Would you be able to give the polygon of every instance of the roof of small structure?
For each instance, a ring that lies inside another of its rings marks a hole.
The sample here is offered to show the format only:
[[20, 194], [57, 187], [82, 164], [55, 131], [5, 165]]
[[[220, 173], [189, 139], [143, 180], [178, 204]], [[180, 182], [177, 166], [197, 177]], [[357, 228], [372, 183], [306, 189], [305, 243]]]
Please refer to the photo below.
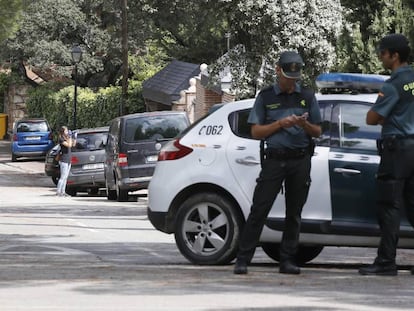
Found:
[[152, 77], [143, 82], [143, 97], [152, 101], [167, 105], [171, 105], [174, 101], [178, 101], [180, 98], [180, 92], [189, 88], [190, 84], [189, 79], [200, 74], [200, 65], [176, 60], [173, 61]]

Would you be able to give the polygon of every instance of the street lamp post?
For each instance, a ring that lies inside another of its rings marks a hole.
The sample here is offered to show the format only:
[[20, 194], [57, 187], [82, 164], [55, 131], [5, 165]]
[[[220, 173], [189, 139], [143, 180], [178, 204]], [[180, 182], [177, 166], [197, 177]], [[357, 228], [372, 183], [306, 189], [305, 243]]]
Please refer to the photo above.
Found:
[[77, 66], [78, 64], [81, 60], [82, 56], [82, 52], [81, 48], [77, 45], [74, 45], [71, 51], [71, 54], [72, 60], [74, 64], [74, 96], [73, 117], [73, 129], [75, 130], [77, 127], [77, 79], [78, 71]]

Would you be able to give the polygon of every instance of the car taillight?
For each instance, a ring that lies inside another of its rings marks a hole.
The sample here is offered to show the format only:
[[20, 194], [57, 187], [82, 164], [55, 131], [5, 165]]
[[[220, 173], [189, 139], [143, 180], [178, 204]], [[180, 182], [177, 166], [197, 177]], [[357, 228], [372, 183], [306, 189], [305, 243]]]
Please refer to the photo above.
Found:
[[123, 153], [120, 153], [118, 157], [118, 160], [117, 161], [119, 166], [127, 166], [128, 164], [127, 155]]
[[79, 163], [79, 159], [75, 156], [72, 156], [71, 159], [71, 164], [74, 164], [75, 165]]
[[13, 137], [13, 141], [17, 141], [18, 139], [17, 138], [17, 134], [14, 134]]
[[158, 157], [158, 161], [175, 160], [182, 158], [189, 154], [194, 150], [190, 148], [180, 144], [179, 139], [176, 140], [168, 143], [161, 149], [161, 150]]

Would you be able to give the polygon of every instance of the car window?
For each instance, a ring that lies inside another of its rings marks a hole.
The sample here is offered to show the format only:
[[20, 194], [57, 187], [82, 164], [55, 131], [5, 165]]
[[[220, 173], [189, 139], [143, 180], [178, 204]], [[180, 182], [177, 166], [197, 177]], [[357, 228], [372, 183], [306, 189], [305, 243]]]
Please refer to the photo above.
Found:
[[128, 142], [135, 142], [145, 140], [151, 140], [167, 138], [169, 139], [175, 137], [188, 126], [187, 120], [184, 116], [180, 115], [172, 115], [168, 116], [164, 115], [159, 115], [155, 116], [138, 117], [133, 119], [128, 119], [126, 122], [126, 133], [125, 140]]
[[17, 132], [45, 132], [49, 130], [47, 123], [43, 121], [39, 122], [22, 122], [17, 125]]
[[340, 146], [343, 148], [350, 148], [365, 149], [376, 150], [376, 139], [380, 136], [381, 126], [366, 125], [366, 114], [370, 107], [369, 105], [363, 104], [342, 104], [339, 106], [340, 120]]
[[320, 109], [321, 117], [322, 121], [321, 126], [322, 131], [321, 135], [317, 138], [315, 138], [316, 144], [322, 146], [328, 146], [330, 145], [331, 135], [331, 126], [332, 108], [331, 103], [330, 103], [326, 101], [320, 101], [318, 102]]
[[248, 123], [248, 119], [251, 109], [246, 109], [244, 110], [236, 111], [230, 114], [228, 119], [232, 132], [239, 137], [248, 138], [252, 139], [251, 132], [251, 124]]
[[107, 139], [107, 133], [87, 133], [83, 134], [79, 133], [77, 138], [76, 141], [76, 146], [72, 148], [72, 151], [86, 151], [101, 150], [105, 148], [105, 143]]

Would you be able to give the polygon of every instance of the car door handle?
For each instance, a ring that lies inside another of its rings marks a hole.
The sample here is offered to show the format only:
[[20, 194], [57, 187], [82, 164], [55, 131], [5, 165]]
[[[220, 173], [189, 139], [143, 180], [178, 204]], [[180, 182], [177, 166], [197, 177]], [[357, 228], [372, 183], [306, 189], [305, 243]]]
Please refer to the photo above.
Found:
[[259, 165], [260, 163], [260, 161], [258, 161], [253, 157], [247, 157], [245, 158], [240, 158], [236, 159], [236, 163], [244, 165], [251, 166]]
[[361, 171], [352, 169], [338, 168], [334, 168], [334, 171], [335, 173], [346, 174], [356, 175], [361, 174]]

